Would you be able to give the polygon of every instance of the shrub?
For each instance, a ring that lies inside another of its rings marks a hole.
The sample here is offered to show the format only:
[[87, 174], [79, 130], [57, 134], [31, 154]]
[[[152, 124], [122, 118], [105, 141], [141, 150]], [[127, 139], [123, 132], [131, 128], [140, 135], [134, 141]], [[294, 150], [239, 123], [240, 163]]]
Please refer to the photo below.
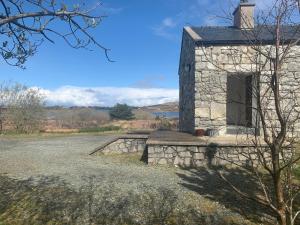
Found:
[[104, 110], [99, 110], [92, 108], [67, 108], [69, 109], [62, 108], [54, 109], [51, 108], [47, 109], [47, 114], [48, 120], [52, 120], [55, 121], [55, 126], [59, 128], [63, 128], [76, 129], [94, 127], [98, 127], [109, 122], [110, 121], [110, 117], [108, 112]]
[[171, 130], [172, 128], [172, 124], [169, 119], [165, 118], [167, 117], [161, 117], [163, 118], [159, 118], [160, 123], [159, 124], [159, 130]]
[[155, 118], [153, 114], [142, 109], [138, 109], [133, 111], [135, 119], [142, 120], [151, 120]]
[[118, 104], [113, 107], [112, 108], [109, 113], [112, 119], [129, 120], [134, 119], [134, 116], [132, 112], [132, 108], [126, 104]]

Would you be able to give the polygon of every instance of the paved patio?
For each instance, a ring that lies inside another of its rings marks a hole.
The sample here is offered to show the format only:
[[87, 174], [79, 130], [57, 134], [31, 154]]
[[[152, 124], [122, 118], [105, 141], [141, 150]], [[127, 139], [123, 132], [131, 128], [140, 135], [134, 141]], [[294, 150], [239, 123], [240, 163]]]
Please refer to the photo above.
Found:
[[255, 137], [254, 136], [246, 135], [228, 135], [211, 137], [205, 136], [201, 137], [197, 137], [187, 133], [183, 133], [174, 131], [156, 131], [152, 133], [151, 133], [147, 142], [147, 144], [158, 144], [173, 145], [196, 146], [206, 146], [213, 143], [214, 144], [221, 146], [228, 147], [232, 146], [233, 147], [240, 146], [238, 147], [245, 146], [254, 146], [251, 140]]

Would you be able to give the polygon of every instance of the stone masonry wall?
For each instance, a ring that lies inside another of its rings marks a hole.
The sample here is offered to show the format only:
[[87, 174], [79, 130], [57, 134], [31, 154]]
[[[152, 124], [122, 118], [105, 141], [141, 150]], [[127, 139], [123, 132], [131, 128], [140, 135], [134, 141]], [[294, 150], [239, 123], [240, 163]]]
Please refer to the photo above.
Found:
[[[217, 68], [212, 64], [208, 60], [204, 49], [197, 47], [195, 53], [196, 60], [195, 73], [195, 129], [202, 129], [213, 128], [219, 130], [220, 134], [224, 134], [226, 131], [226, 93], [227, 77], [227, 73]], [[220, 51], [215, 48], [211, 49], [216, 52], [216, 55], [212, 56], [215, 59]]]
[[[247, 74], [252, 75], [257, 73], [257, 64], [253, 62], [253, 56], [254, 52], [252, 48], [248, 46], [199, 46], [195, 48], [195, 91], [188, 91], [195, 94], [195, 112], [190, 114], [195, 116], [195, 125], [194, 130], [198, 129], [213, 128], [218, 129], [220, 134], [225, 134], [227, 123], [226, 113], [227, 93], [227, 79], [229, 75], [239, 76]], [[300, 103], [295, 103], [295, 101], [300, 99], [300, 89], [299, 85], [300, 77], [300, 46], [295, 46], [285, 62], [282, 69], [283, 73], [283, 78], [281, 88], [281, 93], [285, 96], [282, 100], [282, 109], [288, 109], [289, 106], [296, 106], [300, 111]], [[261, 66], [266, 60], [262, 55], [259, 59], [261, 63], [259, 70], [261, 73], [261, 94], [267, 90], [267, 83], [270, 83], [271, 78], [268, 66], [268, 62], [264, 67]], [[274, 104], [270, 104], [272, 98], [270, 90], [263, 102], [269, 112], [270, 117], [268, 122], [270, 126], [276, 126], [277, 121], [273, 120], [272, 114], [276, 111]], [[300, 132], [300, 121], [295, 123], [295, 128]], [[271, 46], [264, 46], [261, 50], [268, 52]], [[188, 81], [181, 80], [181, 85], [185, 86]], [[183, 106], [184, 100], [181, 104]]]
[[251, 147], [224, 146], [219, 146], [213, 144], [206, 146], [188, 146], [166, 145], [148, 145], [148, 165], [173, 165], [183, 167], [198, 167], [214, 165], [227, 165], [231, 164], [240, 165], [249, 165], [252, 163], [256, 163], [255, 160], [256, 156], [253, 152], [253, 148]]
[[143, 153], [146, 147], [146, 140], [148, 139], [134, 139], [136, 138], [129, 139], [125, 138], [121, 138], [105, 146], [98, 151], [97, 154], [114, 154], [133, 153], [139, 152]]
[[193, 133], [195, 125], [194, 115], [195, 107], [195, 98], [194, 94], [195, 84], [195, 54], [194, 48], [195, 50], [195, 44], [192, 38], [191, 38], [184, 29], [183, 36], [182, 46], [181, 53], [181, 57], [179, 69], [180, 91], [179, 112], [179, 127], [180, 131]]

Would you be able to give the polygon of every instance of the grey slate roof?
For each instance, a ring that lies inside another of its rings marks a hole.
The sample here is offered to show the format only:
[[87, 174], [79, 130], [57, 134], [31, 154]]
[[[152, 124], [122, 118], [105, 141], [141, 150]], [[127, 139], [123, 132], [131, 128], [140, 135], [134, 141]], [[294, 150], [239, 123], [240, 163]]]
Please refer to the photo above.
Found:
[[[190, 27], [201, 39], [196, 40], [198, 45], [213, 45], [234, 44], [246, 44], [250, 42], [258, 42], [262, 44], [273, 44], [275, 39], [275, 26], [257, 26], [253, 29], [249, 30], [242, 30], [235, 27]], [[283, 26], [281, 34], [283, 35], [282, 40], [287, 41], [291, 41], [296, 39], [300, 39], [300, 25], [294, 26]]]

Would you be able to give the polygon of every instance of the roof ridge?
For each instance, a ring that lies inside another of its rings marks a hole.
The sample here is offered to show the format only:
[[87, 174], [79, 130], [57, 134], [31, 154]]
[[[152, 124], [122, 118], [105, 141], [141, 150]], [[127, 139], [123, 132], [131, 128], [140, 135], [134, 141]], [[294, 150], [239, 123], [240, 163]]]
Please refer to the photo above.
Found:
[[219, 25], [221, 26], [216, 25], [214, 26], [191, 26], [192, 30], [194, 28], [236, 28], [233, 26], [223, 26]]
[[[194, 32], [190, 32], [198, 35], [194, 35], [202, 38], [194, 38], [194, 40], [200, 43], [215, 44], [246, 44], [249, 37], [244, 36], [244, 31], [236, 27], [230, 26], [200, 26], [202, 27], [191, 26], [190, 28]], [[272, 25], [258, 25], [251, 30], [249, 34], [253, 33], [253, 37], [251, 36], [254, 40], [256, 36], [261, 42], [268, 43], [274, 43], [274, 38], [272, 30]], [[292, 40], [300, 38], [300, 25], [293, 25], [295, 24], [287, 25], [282, 26], [282, 32], [284, 35], [284, 40]], [[246, 29], [245, 32], [249, 32]]]

